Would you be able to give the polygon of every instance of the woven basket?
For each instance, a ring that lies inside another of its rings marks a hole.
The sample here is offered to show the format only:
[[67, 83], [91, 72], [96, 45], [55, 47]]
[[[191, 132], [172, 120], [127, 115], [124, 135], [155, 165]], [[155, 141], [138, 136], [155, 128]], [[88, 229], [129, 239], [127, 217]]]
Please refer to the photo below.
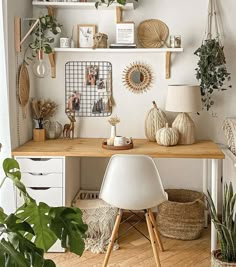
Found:
[[168, 201], [164, 202], [158, 206], [157, 223], [160, 232], [163, 236], [176, 239], [187, 240], [192, 240], [197, 239], [200, 237], [204, 227], [204, 212], [205, 208], [204, 201], [204, 194], [196, 191], [181, 189], [170, 189], [165, 191], [168, 193]]
[[211, 257], [211, 266], [214, 267], [234, 267], [232, 266], [236, 267], [236, 263], [229, 263], [221, 261], [221, 250], [216, 250], [212, 252]]
[[108, 36], [106, 34], [102, 33], [96, 33], [94, 36], [94, 45], [93, 47], [94, 49], [99, 48], [107, 48], [107, 44]]

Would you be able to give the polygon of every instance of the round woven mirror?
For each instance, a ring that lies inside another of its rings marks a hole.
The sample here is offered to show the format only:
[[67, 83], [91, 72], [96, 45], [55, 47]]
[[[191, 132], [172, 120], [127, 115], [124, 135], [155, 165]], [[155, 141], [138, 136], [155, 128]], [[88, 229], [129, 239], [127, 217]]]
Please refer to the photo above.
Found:
[[150, 87], [153, 79], [152, 74], [152, 72], [149, 66], [145, 64], [141, 63], [133, 63], [124, 70], [123, 77], [123, 82], [127, 89], [128, 89], [135, 93], [141, 93], [147, 91]]

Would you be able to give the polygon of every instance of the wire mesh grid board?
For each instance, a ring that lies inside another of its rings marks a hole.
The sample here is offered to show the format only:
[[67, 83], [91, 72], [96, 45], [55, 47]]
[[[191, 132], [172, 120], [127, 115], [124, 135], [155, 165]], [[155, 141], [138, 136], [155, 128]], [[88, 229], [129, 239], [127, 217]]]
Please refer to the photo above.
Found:
[[66, 108], [75, 111], [75, 117], [103, 117], [110, 116], [112, 113], [112, 65], [110, 62], [102, 61], [70, 61], [65, 64], [65, 100]]

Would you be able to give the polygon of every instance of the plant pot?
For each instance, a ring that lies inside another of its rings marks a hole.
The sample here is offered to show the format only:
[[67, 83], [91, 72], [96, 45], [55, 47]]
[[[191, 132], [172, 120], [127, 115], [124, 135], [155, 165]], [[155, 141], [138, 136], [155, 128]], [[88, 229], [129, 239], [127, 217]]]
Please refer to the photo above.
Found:
[[33, 129], [33, 140], [36, 142], [40, 142], [45, 141], [46, 137], [46, 134], [45, 129]]
[[235, 267], [236, 265], [236, 263], [231, 263], [225, 262], [221, 260], [221, 250], [216, 250], [212, 252], [211, 259], [211, 266], [214, 267], [233, 267], [233, 266]]

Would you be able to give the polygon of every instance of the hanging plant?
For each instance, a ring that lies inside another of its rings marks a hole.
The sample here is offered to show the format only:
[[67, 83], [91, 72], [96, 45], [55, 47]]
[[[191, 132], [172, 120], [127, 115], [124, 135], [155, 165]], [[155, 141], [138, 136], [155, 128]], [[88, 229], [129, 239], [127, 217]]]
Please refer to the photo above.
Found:
[[[29, 46], [33, 51], [33, 57], [36, 57], [35, 56], [39, 50], [43, 50], [46, 54], [48, 54], [52, 53], [52, 45], [54, 42], [55, 36], [61, 33], [61, 29], [62, 25], [57, 22], [56, 18], [50, 15], [44, 15], [39, 18], [39, 22], [32, 32], [33, 37], [33, 41], [29, 44]], [[31, 22], [30, 20], [30, 26], [36, 22], [32, 20]], [[49, 35], [50, 31], [53, 35]]]
[[[106, 4], [108, 5], [106, 6], [109, 6], [114, 3], [117, 3], [122, 5], [126, 5], [127, 1], [128, 0], [100, 0], [96, 1], [95, 5], [97, 9], [99, 6], [99, 5]], [[136, 2], [138, 2], [138, 0], [133, 0]]]
[[[232, 86], [227, 84], [231, 78], [230, 74], [227, 70], [226, 65], [226, 61], [224, 53], [224, 48], [221, 43], [220, 36], [218, 28], [217, 10], [216, 5], [216, 0], [209, 0], [209, 11], [208, 15], [209, 17], [207, 27], [206, 37], [203, 41], [201, 46], [193, 53], [199, 57], [196, 70], [196, 77], [198, 81], [200, 81], [201, 92], [202, 96], [203, 106], [207, 111], [214, 105], [214, 101], [211, 95], [216, 91], [223, 91]], [[215, 37], [213, 39], [212, 28], [214, 22]]]

